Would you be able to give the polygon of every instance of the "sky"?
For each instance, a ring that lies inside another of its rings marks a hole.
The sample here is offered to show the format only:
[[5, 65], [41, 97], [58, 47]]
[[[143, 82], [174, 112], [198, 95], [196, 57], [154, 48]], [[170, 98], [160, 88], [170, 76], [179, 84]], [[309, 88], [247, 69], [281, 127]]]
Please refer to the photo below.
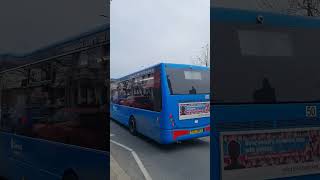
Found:
[[111, 62], [111, 78], [117, 78], [134, 72], [161, 62], [167, 62], [183, 64], [190, 64], [194, 61], [194, 57], [202, 54], [204, 46], [210, 42], [210, 0], [133, 0], [113, 0], [111, 3], [111, 50], [110, 54]]
[[96, 27], [106, 23], [106, 18], [99, 15], [106, 14], [106, 0], [53, 0], [30, 0], [26, 1], [16, 0], [2, 0], [0, 8], [0, 54], [7, 53], [26, 53], [65, 39], [66, 38], [72, 37], [95, 28]]

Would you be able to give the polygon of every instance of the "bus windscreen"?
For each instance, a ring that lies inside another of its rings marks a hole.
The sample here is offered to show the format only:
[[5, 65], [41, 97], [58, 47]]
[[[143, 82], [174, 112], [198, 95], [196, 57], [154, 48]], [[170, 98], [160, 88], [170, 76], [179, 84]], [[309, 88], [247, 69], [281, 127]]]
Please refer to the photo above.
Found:
[[265, 28], [254, 28], [247, 25], [215, 25], [213, 57], [213, 75], [211, 81], [213, 89], [212, 94], [214, 98], [213, 102], [217, 104], [232, 103], [277, 103], [300, 102], [315, 102], [320, 101], [320, 78], [319, 74], [320, 66], [320, 54], [317, 48], [317, 43], [320, 42], [319, 29], [292, 29], [264, 27]]
[[210, 84], [208, 83], [210, 80], [210, 75], [209, 70], [197, 70], [189, 68], [173, 68], [167, 67], [166, 70], [168, 84], [170, 91], [171, 94], [174, 95], [196, 94], [209, 94], [210, 92]]

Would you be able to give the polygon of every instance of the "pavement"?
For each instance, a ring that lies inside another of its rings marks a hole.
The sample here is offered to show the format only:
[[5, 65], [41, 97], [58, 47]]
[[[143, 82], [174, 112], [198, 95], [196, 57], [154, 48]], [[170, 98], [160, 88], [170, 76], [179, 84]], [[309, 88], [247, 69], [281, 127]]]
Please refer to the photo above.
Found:
[[131, 180], [131, 179], [127, 173], [123, 170], [117, 162], [117, 161], [114, 160], [113, 156], [111, 156], [111, 162], [110, 160], [111, 165], [111, 169], [110, 174], [111, 172], [110, 179], [113, 180]]
[[177, 180], [205, 180], [210, 179], [210, 138], [208, 137], [186, 141], [168, 145], [161, 145], [148, 138], [140, 135], [138, 136], [132, 136], [129, 132], [127, 128], [113, 121], [110, 121], [111, 141], [110, 145], [111, 151], [111, 180]]

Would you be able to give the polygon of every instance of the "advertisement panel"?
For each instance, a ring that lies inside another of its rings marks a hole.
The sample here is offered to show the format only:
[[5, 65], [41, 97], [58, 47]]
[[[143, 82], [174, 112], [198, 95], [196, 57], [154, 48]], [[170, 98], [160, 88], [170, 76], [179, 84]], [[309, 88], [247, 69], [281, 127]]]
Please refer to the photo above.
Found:
[[311, 174], [315, 174], [320, 172], [320, 127], [315, 128], [305, 128], [285, 129], [269, 130], [253, 131], [231, 132], [223, 132], [220, 137], [221, 159], [221, 176], [223, 180], [235, 180], [244, 179], [248, 180], [267, 179], [286, 177], [297, 176]]
[[179, 120], [184, 120], [189, 119], [206, 117], [210, 117], [210, 102], [192, 102], [188, 103], [179, 103]]

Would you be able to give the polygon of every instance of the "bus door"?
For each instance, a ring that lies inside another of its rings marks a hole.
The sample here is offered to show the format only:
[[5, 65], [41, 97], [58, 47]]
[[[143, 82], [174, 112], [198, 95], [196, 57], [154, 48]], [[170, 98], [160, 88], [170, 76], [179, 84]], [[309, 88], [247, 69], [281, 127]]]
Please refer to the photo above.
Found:
[[320, 40], [320, 21], [314, 19], [232, 9], [215, 8], [211, 10], [211, 26], [212, 62], [213, 70], [211, 75], [212, 93], [212, 111], [211, 146], [211, 161], [212, 179], [232, 180], [245, 179], [249, 180], [262, 179], [319, 179], [320, 155], [320, 88], [319, 83], [320, 55], [317, 44]]
[[203, 126], [207, 126], [210, 122], [209, 123], [210, 111], [209, 93], [210, 85], [210, 76], [209, 69], [205, 68], [201, 68], [196, 66], [184, 66], [180, 67], [176, 65], [165, 64], [165, 72], [166, 94], [165, 99], [166, 110], [165, 115], [169, 120], [169, 123], [166, 125], [168, 129], [174, 128], [178, 129], [185, 128], [193, 128]]

